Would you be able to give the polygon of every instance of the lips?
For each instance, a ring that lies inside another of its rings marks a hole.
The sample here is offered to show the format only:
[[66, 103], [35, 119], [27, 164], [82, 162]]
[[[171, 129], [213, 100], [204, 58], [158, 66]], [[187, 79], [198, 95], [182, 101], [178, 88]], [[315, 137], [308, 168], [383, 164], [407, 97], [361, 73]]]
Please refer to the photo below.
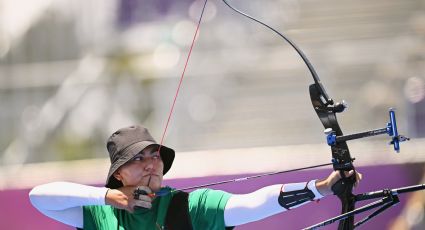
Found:
[[160, 175], [154, 174], [149, 174], [142, 177], [150, 177], [154, 176], [158, 177]]

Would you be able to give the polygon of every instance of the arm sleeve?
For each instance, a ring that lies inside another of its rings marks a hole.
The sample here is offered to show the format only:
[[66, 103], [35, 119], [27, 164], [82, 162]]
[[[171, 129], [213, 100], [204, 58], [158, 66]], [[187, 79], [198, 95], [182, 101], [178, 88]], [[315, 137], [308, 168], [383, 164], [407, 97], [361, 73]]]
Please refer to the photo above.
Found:
[[38, 186], [37, 186], [30, 191], [29, 196], [31, 202], [34, 207], [42, 213], [47, 216], [58, 221], [71, 226], [81, 228], [83, 227], [83, 211], [82, 206], [91, 205], [105, 205], [105, 196], [108, 189], [109, 188], [88, 186], [84, 185], [66, 182], [55, 182]]
[[[278, 184], [265, 187], [248, 194], [234, 194], [229, 198], [224, 211], [224, 217], [226, 226], [235, 226], [259, 220], [287, 210], [279, 204], [278, 199], [281, 191], [293, 191], [303, 189], [306, 185], [315, 195], [315, 200], [319, 199], [323, 197], [317, 190], [315, 186], [316, 179], [307, 183]], [[296, 207], [309, 203], [306, 202]]]

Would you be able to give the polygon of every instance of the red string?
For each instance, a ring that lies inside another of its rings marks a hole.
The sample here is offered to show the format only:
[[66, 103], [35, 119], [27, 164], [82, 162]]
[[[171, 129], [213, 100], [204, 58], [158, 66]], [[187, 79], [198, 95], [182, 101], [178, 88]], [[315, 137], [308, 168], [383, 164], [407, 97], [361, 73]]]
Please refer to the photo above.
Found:
[[160, 152], [161, 147], [163, 144], [164, 138], [168, 129], [169, 124], [173, 113], [176, 102], [183, 80], [187, 67], [190, 58], [195, 42], [200, 26], [204, 12], [206, 5], [208, 0], [205, 0], [200, 17], [197, 26], [190, 48], [184, 67], [183, 71], [181, 75], [179, 83], [173, 101], [169, 114], [164, 131], [162, 135], [162, 136], [158, 152]]

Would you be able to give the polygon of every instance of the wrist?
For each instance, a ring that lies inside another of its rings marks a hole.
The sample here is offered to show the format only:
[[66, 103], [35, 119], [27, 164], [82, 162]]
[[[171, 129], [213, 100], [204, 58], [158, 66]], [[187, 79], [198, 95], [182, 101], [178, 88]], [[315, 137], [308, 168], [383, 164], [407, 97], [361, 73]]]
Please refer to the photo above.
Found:
[[115, 189], [108, 189], [105, 194], [105, 205], [108, 205], [115, 206], [116, 202], [115, 200], [118, 198], [121, 193], [120, 194], [119, 190]]
[[333, 194], [333, 193], [330, 186], [329, 187], [329, 182], [326, 180], [317, 180], [315, 184], [315, 188], [316, 187], [318, 192], [323, 196], [325, 196]]
[[314, 200], [317, 200], [322, 198], [326, 195], [322, 193], [321, 193], [318, 187], [317, 186], [318, 182], [319, 184], [319, 180], [312, 180], [307, 183], [307, 188], [311, 191], [312, 191], [314, 195], [315, 195]]
[[106, 191], [104, 198], [104, 201], [105, 205], [109, 205], [108, 198], [108, 194], [111, 189], [109, 187]]

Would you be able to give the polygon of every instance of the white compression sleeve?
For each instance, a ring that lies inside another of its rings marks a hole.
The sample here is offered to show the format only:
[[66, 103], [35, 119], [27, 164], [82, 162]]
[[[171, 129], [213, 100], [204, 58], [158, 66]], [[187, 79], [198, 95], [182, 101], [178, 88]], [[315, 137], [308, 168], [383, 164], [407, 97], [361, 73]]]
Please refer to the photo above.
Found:
[[83, 213], [82, 206], [89, 205], [105, 205], [105, 196], [109, 188], [88, 186], [69, 182], [54, 182], [47, 184], [41, 185], [34, 188], [30, 191], [29, 196], [31, 202], [34, 207], [47, 216], [63, 223], [76, 227], [83, 228]]
[[293, 191], [305, 188], [306, 185], [315, 195], [315, 200], [319, 199], [323, 197], [317, 190], [315, 185], [316, 179], [307, 183], [280, 184], [268, 186], [248, 194], [233, 194], [229, 199], [225, 207], [224, 216], [226, 226], [235, 226], [259, 220], [287, 210], [279, 204], [278, 199], [281, 191]]

